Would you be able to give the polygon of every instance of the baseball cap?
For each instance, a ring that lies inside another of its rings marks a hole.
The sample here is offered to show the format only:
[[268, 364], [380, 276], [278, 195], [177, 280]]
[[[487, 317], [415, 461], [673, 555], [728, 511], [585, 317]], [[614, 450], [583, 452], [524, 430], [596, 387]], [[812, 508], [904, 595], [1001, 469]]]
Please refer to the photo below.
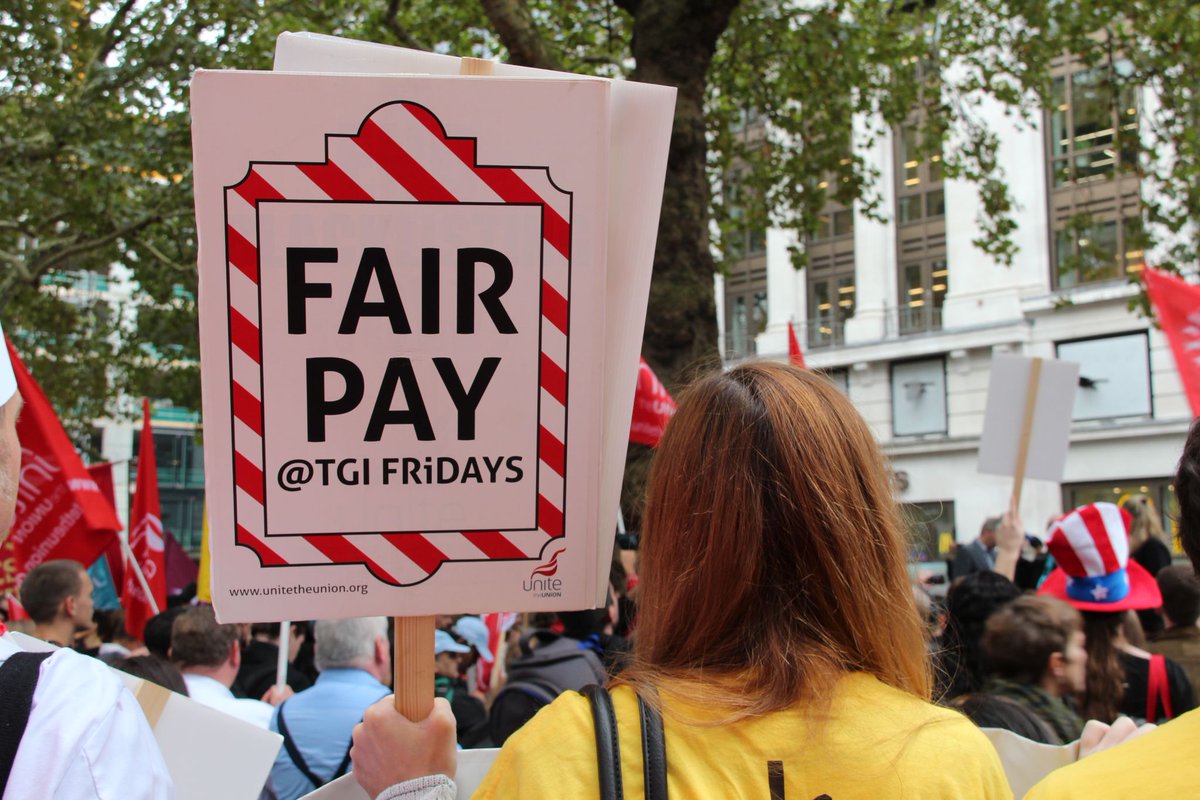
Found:
[[466, 653], [470, 652], [470, 648], [457, 642], [449, 632], [438, 629], [435, 633], [435, 655], [445, 652], [460, 653]]
[[487, 626], [479, 616], [463, 616], [453, 626], [453, 632], [467, 641], [476, 649], [483, 660], [490, 663], [494, 661], [494, 657], [488, 645], [489, 636]]

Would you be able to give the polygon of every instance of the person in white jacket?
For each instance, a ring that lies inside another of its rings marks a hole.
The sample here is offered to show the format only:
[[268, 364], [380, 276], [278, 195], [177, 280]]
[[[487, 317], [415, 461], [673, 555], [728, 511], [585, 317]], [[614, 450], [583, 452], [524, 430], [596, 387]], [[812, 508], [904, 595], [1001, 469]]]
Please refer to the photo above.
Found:
[[[166, 800], [175, 796], [174, 786], [145, 715], [117, 675], [101, 662], [63, 647], [41, 662], [31, 698], [22, 698], [31, 707], [27, 723], [9, 763], [7, 758], [0, 762], [0, 779], [7, 773], [6, 785], [0, 788], [4, 800], [23, 798], [54, 798], [64, 800], [82, 798]], [[0, 329], [0, 544], [6, 538], [14, 520], [22, 454], [16, 427], [22, 404], [9, 357]], [[20, 643], [0, 625], [0, 686], [6, 685], [2, 675], [14, 655], [24, 651]], [[13, 706], [5, 703], [5, 716], [11, 715]]]

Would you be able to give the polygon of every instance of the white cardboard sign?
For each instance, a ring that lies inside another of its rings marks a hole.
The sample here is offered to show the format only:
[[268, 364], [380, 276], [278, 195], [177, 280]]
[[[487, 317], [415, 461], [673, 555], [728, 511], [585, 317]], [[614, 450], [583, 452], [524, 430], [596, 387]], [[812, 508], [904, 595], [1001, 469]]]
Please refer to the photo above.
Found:
[[[1002, 354], [993, 356], [983, 432], [981, 439], [978, 470], [982, 473], [1012, 476], [1016, 474], [1020, 443], [1024, 423], [1026, 400], [1034, 358]], [[1069, 442], [1073, 402], [1078, 381], [1079, 367], [1076, 362], [1042, 359], [1024, 477], [1061, 483]]]
[[500, 607], [543, 609], [585, 607], [600, 593], [594, 561], [604, 540], [599, 524], [607, 301], [645, 305], [645, 297], [611, 297], [608, 288], [609, 134], [610, 82], [562, 76], [534, 80], [420, 76], [347, 76], [200, 71], [192, 89], [197, 214], [200, 238], [200, 317], [214, 603], [222, 621], [466, 611]]

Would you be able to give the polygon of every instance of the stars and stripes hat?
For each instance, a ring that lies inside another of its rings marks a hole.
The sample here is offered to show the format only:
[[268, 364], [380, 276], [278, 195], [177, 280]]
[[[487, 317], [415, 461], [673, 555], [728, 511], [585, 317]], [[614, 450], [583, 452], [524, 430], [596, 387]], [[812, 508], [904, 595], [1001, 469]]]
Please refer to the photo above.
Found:
[[17, 384], [2, 327], [0, 327], [0, 405], [8, 402], [16, 392]]
[[1128, 512], [1112, 503], [1099, 502], [1080, 507], [1059, 518], [1050, 528], [1048, 547], [1058, 566], [1046, 579], [1037, 592], [1064, 600], [1079, 610], [1112, 612], [1133, 609], [1158, 608], [1162, 603], [1161, 594], [1154, 578], [1139, 564], [1129, 560], [1129, 532], [1131, 518]]

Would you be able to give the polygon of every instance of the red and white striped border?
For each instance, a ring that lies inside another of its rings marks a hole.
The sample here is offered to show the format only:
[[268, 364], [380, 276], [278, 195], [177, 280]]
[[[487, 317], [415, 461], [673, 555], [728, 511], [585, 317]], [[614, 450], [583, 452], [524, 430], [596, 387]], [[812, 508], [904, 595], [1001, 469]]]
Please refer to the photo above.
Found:
[[[236, 544], [254, 550], [264, 567], [363, 564], [381, 581], [401, 587], [421, 583], [447, 561], [538, 560], [546, 544], [564, 535], [571, 221], [571, 195], [553, 184], [547, 167], [478, 166], [475, 138], [450, 137], [431, 110], [408, 101], [384, 104], [367, 115], [356, 135], [326, 135], [326, 161], [319, 163], [252, 162], [245, 178], [225, 190], [226, 238]], [[262, 200], [540, 204], [543, 224], [541, 308], [537, 526], [526, 530], [481, 530], [446, 533], [395, 532], [266, 536], [262, 385], [262, 340], [259, 322], [258, 202]]]

